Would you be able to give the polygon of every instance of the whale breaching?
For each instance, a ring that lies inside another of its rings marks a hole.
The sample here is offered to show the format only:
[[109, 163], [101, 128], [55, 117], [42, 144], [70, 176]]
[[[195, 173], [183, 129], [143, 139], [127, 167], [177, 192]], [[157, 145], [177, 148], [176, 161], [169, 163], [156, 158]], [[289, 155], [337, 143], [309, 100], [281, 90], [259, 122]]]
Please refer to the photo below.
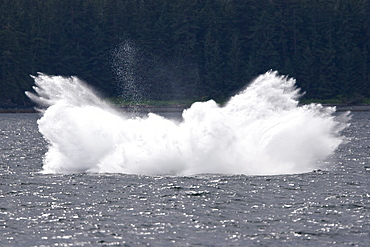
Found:
[[347, 126], [348, 116], [340, 117], [334, 115], [335, 107], [325, 107], [320, 104], [299, 105], [298, 101], [301, 96], [300, 90], [296, 87], [294, 79], [279, 75], [273, 70], [259, 76], [244, 89], [232, 97], [225, 105], [221, 106], [212, 100], [194, 103], [182, 113], [183, 121], [174, 121], [152, 113], [142, 117], [135, 117], [117, 110], [102, 99], [89, 87], [76, 77], [51, 76], [39, 73], [35, 78], [35, 93], [25, 92], [39, 106], [43, 116], [37, 121], [39, 130], [48, 143], [48, 150], [44, 157], [43, 173], [118, 173], [160, 175], [191, 175], [205, 173], [264, 175], [301, 173], [325, 168], [328, 162], [325, 162], [334, 152], [344, 139], [340, 132]]

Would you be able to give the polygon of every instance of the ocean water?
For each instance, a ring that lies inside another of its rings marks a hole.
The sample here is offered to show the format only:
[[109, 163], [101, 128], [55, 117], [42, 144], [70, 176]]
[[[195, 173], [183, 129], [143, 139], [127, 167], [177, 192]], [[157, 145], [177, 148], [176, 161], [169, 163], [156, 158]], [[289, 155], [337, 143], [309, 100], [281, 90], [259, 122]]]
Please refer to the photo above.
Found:
[[198, 245], [205, 246], [370, 246], [370, 193], [369, 188], [370, 162], [369, 158], [370, 144], [369, 130], [370, 112], [353, 112], [350, 126], [343, 131], [348, 141], [340, 146], [333, 155], [334, 164], [330, 169], [313, 171], [301, 174], [261, 176], [210, 174], [187, 176], [153, 176], [134, 174], [108, 174], [90, 173], [68, 174], [42, 174], [42, 158], [47, 149], [46, 142], [38, 131], [36, 122], [40, 114], [0, 114], [0, 156], [0, 246], [7, 246], [194, 246]]
[[[370, 193], [369, 189], [370, 159], [370, 112], [352, 112], [351, 116], [320, 105], [300, 106], [296, 103], [299, 95], [292, 80], [271, 73], [262, 76], [222, 107], [211, 101], [197, 103], [183, 113], [182, 119], [169, 119], [153, 114], [146, 117], [131, 117], [112, 108], [76, 78], [53, 77], [42, 75], [37, 83], [36, 94], [32, 97], [40, 103], [40, 114], [0, 114], [0, 246], [249, 246], [370, 246]], [[80, 96], [77, 101], [74, 92]], [[266, 88], [273, 89], [270, 94]]]

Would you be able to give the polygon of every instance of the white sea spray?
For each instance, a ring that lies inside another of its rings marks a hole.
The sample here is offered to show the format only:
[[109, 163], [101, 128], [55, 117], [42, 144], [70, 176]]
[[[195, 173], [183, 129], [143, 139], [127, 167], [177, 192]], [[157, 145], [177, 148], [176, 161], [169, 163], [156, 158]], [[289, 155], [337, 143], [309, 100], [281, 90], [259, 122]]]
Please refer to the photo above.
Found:
[[152, 113], [144, 117], [132, 117], [116, 110], [97, 96], [94, 92], [76, 77], [51, 76], [40, 74], [34, 78], [36, 95], [28, 92], [26, 94], [43, 108], [43, 116], [38, 121], [39, 130], [50, 145], [44, 159], [43, 173], [78, 173], [83, 172], [106, 173], [116, 173], [189, 175], [205, 173], [241, 174], [254, 175], [302, 173], [325, 168], [324, 160], [328, 158], [345, 139], [340, 133], [347, 125], [348, 117], [344, 116], [339, 118], [334, 115], [336, 108], [313, 104], [301, 106], [297, 102], [301, 95], [295, 85], [295, 80], [279, 75], [275, 72], [269, 71], [255, 79], [250, 85], [230, 99], [225, 106], [220, 106], [212, 100], [205, 102], [196, 102], [190, 108], [183, 111], [183, 122], [173, 121]]

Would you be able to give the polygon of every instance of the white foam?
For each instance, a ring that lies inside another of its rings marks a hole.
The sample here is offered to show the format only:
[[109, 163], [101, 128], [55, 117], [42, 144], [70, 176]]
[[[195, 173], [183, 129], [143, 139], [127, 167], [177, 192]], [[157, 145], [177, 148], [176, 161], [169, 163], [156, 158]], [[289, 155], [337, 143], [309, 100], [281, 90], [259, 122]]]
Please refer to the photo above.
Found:
[[213, 101], [197, 102], [183, 112], [183, 121], [179, 123], [153, 114], [143, 117], [131, 118], [124, 113], [115, 111], [75, 76], [69, 78], [39, 74], [35, 79], [35, 95], [27, 92], [28, 96], [45, 108], [42, 118], [38, 120], [39, 130], [50, 145], [44, 159], [43, 173], [78, 173], [82, 172], [189, 175], [204, 173], [245, 174], [249, 175], [301, 173], [324, 168], [324, 160], [333, 153], [343, 140], [340, 131], [347, 126], [348, 118], [336, 118], [333, 114], [336, 108], [324, 107], [319, 104], [298, 106], [299, 91], [295, 87], [295, 80], [280, 76], [270, 71], [254, 80], [247, 88], [231, 98], [225, 106], [221, 107]]

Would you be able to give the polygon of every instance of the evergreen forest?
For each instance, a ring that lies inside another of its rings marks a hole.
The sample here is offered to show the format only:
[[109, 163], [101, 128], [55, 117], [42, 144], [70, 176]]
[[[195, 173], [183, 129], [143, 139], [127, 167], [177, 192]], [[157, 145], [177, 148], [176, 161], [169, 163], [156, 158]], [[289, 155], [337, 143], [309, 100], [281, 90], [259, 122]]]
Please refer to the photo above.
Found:
[[23, 92], [32, 88], [33, 80], [30, 76], [40, 72], [52, 75], [77, 76], [96, 89], [105, 97], [120, 97], [129, 99], [139, 95], [142, 99], [159, 100], [189, 99], [194, 100], [206, 100], [211, 98], [222, 101], [247, 85], [253, 78], [271, 69], [276, 70], [281, 74], [296, 78], [298, 86], [305, 92], [305, 99], [325, 100], [336, 99], [346, 103], [359, 103], [370, 98], [370, 0], [61, 0], [0, 0], [0, 107], [28, 106], [32, 104]]

